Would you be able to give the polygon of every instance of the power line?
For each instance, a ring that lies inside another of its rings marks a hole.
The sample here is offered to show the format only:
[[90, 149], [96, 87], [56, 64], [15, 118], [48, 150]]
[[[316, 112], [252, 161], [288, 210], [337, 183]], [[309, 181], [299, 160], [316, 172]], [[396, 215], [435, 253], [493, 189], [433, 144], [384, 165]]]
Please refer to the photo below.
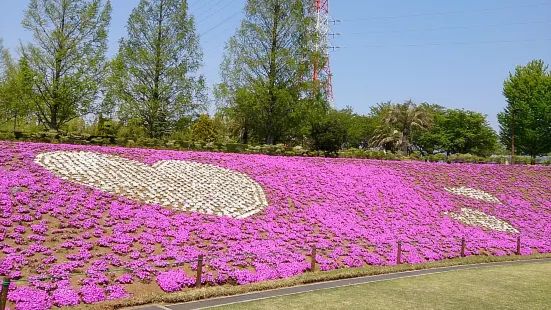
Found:
[[334, 20], [335, 23], [339, 22], [360, 21], [374, 20], [391, 19], [414, 17], [430, 16], [439, 15], [457, 14], [462, 13], [477, 12], [490, 11], [511, 9], [515, 9], [533, 7], [547, 6], [551, 5], [551, 3], [541, 3], [537, 4], [514, 6], [509, 6], [489, 8], [468, 10], [448, 11], [442, 12], [428, 13], [405, 15], [388, 16], [380, 17], [358, 18], [354, 19], [350, 19]]
[[238, 11], [224, 20], [218, 24], [214, 26], [208, 30], [199, 35], [201, 37], [215, 29], [232, 19], [234, 17], [241, 13], [241, 11]]
[[461, 26], [444, 27], [434, 28], [408, 29], [402, 30], [377, 31], [358, 32], [338, 33], [333, 34], [335, 35], [347, 35], [370, 34], [378, 34], [391, 33], [414, 32], [428, 31], [445, 30], [458, 29], [481, 28], [502, 26], [523, 25], [540, 24], [551, 23], [551, 21], [536, 21], [534, 22], [526, 22], [512, 23], [490, 24], [483, 25]]
[[206, 0], [204, 4], [201, 6], [195, 9], [195, 10], [199, 10], [206, 6], [207, 5], [213, 2], [215, 0]]
[[232, 0], [224, 6], [221, 7], [217, 10], [208, 16], [204, 18], [200, 21], [197, 23], [201, 23], [210, 18], [227, 7], [237, 1], [238, 0]]
[[206, 44], [213, 40], [214, 39], [225, 33], [226, 33], [226, 31], [232, 28], [234, 28], [238, 26], [241, 22], [242, 21], [238, 21], [238, 22], [231, 25], [232, 26], [227, 27], [223, 30], [215, 35], [211, 37], [207, 40], [204, 42], [202, 42], [202, 44]]
[[218, 2], [206, 10], [204, 11], [200, 14], [195, 17], [198, 18], [202, 16], [206, 13], [213, 9], [213, 8], [217, 6], [225, 0], [219, 0]]
[[400, 47], [412, 47], [431, 46], [435, 46], [458, 45], [467, 45], [486, 44], [509, 43], [531, 42], [546, 41], [551, 41], [551, 38], [546, 38], [542, 39], [517, 40], [486, 41], [472, 42], [461, 42], [439, 43], [415, 44], [388, 45], [374, 45], [354, 46], [350, 46], [334, 47], [333, 50], [344, 49], [367, 48], [377, 48]]

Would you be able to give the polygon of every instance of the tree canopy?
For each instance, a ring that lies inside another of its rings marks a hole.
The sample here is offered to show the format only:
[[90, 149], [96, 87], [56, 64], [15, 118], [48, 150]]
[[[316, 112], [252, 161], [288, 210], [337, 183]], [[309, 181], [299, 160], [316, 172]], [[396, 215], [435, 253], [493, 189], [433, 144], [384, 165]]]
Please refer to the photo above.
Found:
[[30, 85], [29, 99], [33, 103], [35, 112], [40, 122], [50, 129], [58, 130], [64, 124], [77, 117], [91, 113], [97, 100], [101, 81], [105, 75], [105, 70], [108, 28], [111, 20], [111, 8], [110, 1], [94, 0], [30, 0], [29, 5], [25, 13], [22, 23], [25, 28], [33, 33], [33, 41], [27, 45], [21, 47], [22, 54], [25, 61], [25, 83]]
[[120, 115], [122, 119], [136, 118], [140, 120], [149, 136], [158, 138], [169, 133], [180, 119], [190, 114], [197, 114], [205, 109], [206, 99], [204, 79], [196, 74], [202, 63], [202, 55], [192, 16], [188, 12], [187, 1], [171, 0], [142, 0], [132, 12], [127, 23], [127, 37], [121, 39], [119, 52], [112, 64], [112, 87], [109, 95], [119, 102]]
[[377, 108], [376, 112], [383, 123], [377, 128], [376, 133], [372, 139], [372, 145], [381, 147], [397, 149], [404, 154], [410, 154], [412, 142], [412, 137], [415, 129], [422, 131], [428, 130], [433, 124], [433, 117], [429, 111], [422, 105], [417, 104], [410, 100], [400, 104], [391, 104], [391, 102], [380, 104]]
[[504, 81], [503, 94], [506, 99], [508, 104], [504, 111], [498, 114], [498, 119], [501, 133], [500, 134], [501, 140], [510, 150], [514, 126], [515, 146], [518, 153], [529, 155], [533, 157], [551, 152], [551, 72], [548, 66], [541, 60], [534, 60], [523, 66], [517, 66], [514, 73], [509, 73], [509, 77]]
[[304, 108], [308, 101], [312, 104], [319, 103], [312, 98], [304, 98], [313, 85], [304, 79], [311, 67], [312, 53], [307, 48], [310, 41], [315, 39], [310, 36], [312, 20], [308, 15], [310, 4], [307, 0], [248, 0], [245, 9], [245, 17], [238, 31], [228, 42], [221, 67], [222, 82], [217, 87], [217, 96], [221, 107], [240, 123], [244, 143], [248, 140], [249, 135], [268, 144], [274, 144], [283, 140], [301, 124], [309, 110]]
[[434, 126], [429, 130], [424, 132], [415, 139], [415, 144], [428, 153], [433, 153], [436, 151], [445, 152], [448, 154], [458, 153], [463, 154], [470, 154], [480, 156], [490, 156], [497, 148], [498, 142], [497, 135], [490, 125], [485, 116], [479, 113], [462, 109], [438, 109], [432, 111], [434, 118]]

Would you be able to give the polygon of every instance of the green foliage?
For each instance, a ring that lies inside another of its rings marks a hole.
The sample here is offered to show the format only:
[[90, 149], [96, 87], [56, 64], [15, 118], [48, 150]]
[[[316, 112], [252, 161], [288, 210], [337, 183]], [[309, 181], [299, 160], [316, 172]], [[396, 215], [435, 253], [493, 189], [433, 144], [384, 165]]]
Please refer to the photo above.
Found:
[[133, 118], [128, 120], [120, 122], [117, 134], [117, 137], [122, 140], [134, 140], [145, 137], [146, 135], [144, 128], [141, 125], [141, 120]]
[[245, 17], [239, 30], [228, 42], [221, 67], [222, 81], [216, 88], [215, 92], [220, 110], [236, 121], [235, 125], [242, 142], [247, 143], [250, 138], [258, 142], [273, 144], [286, 140], [290, 136], [296, 137], [301, 130], [301, 122], [307, 122], [309, 110], [306, 106], [327, 104], [322, 98], [310, 96], [314, 86], [305, 76], [311, 67], [314, 56], [308, 48], [308, 43], [317, 38], [310, 36], [313, 20], [307, 16], [311, 2], [304, 0], [248, 0], [245, 9]]
[[434, 126], [429, 130], [420, 134], [414, 141], [414, 143], [429, 154], [438, 151], [445, 152], [448, 154], [456, 153], [463, 154], [473, 154], [479, 156], [490, 156], [496, 151], [498, 146], [497, 135], [490, 125], [485, 116], [480, 113], [458, 109], [454, 110], [441, 109], [438, 111], [433, 112], [434, 120]]
[[192, 127], [192, 134], [191, 132], [192, 141], [207, 142], [207, 143], [214, 142], [218, 141], [218, 134], [215, 125], [214, 121], [206, 114], [202, 114], [199, 119]]
[[[498, 116], [501, 142], [483, 114], [464, 110], [450, 110], [435, 104], [415, 104], [410, 100], [400, 104], [385, 102], [375, 105], [368, 115], [357, 115], [350, 107], [340, 110], [331, 109], [324, 85], [329, 81], [322, 75], [317, 82], [312, 80], [312, 68], [325, 66], [325, 55], [310, 48], [322, 39], [311, 30], [316, 21], [310, 17], [311, 0], [247, 0], [244, 19], [236, 33], [228, 41], [221, 66], [221, 83], [213, 87], [218, 110], [213, 120], [204, 114], [208, 101], [204, 78], [198, 74], [202, 61], [202, 55], [193, 17], [189, 13], [187, 1], [169, 0], [141, 0], [128, 19], [126, 38], [121, 39], [118, 54], [110, 62], [106, 58], [108, 29], [112, 7], [109, 0], [30, 0], [22, 25], [33, 33], [32, 43], [21, 47], [21, 57], [17, 59], [0, 46], [0, 138], [35, 141], [201, 150], [304, 156], [335, 155], [357, 158], [443, 161], [450, 162], [505, 162], [507, 157], [489, 155], [508, 155], [514, 133], [517, 153], [532, 157], [518, 157], [517, 162], [534, 161], [536, 156], [551, 153], [551, 72], [542, 60], [535, 60], [509, 74], [502, 91], [509, 105]], [[97, 117], [95, 122], [86, 125], [91, 116]]]
[[92, 111], [98, 95], [100, 83], [105, 75], [105, 56], [107, 49], [107, 36], [110, 20], [111, 6], [109, 1], [105, 2], [101, 0], [30, 0], [22, 23], [25, 28], [33, 33], [33, 42], [21, 48], [25, 64], [23, 71], [25, 82], [31, 89], [29, 97], [32, 102], [39, 121], [49, 128], [58, 131], [62, 125], [79, 116], [85, 115]]
[[[317, 113], [310, 113], [311, 118], [309, 121], [311, 127], [307, 135], [311, 137], [315, 140], [312, 130], [314, 126], [318, 126], [318, 129], [322, 129], [319, 126], [321, 125], [335, 129], [339, 128], [343, 128], [345, 132], [344, 137], [344, 141], [341, 137], [339, 140], [338, 149], [343, 148], [354, 148], [365, 147], [374, 130], [376, 129], [377, 123], [376, 117], [359, 115], [353, 112], [351, 107], [347, 106], [346, 108], [339, 110], [332, 109], [326, 110], [321, 110]], [[331, 126], [331, 120], [335, 120]]]
[[500, 126], [500, 134], [501, 142], [510, 149], [514, 130], [516, 152], [534, 157], [545, 154], [551, 151], [551, 72], [546, 64], [541, 60], [533, 60], [525, 66], [518, 66], [513, 73], [509, 73], [509, 77], [505, 80], [504, 84], [503, 93], [507, 100], [508, 104], [504, 111], [498, 114], [498, 119]]
[[27, 83], [25, 83], [23, 70], [26, 65], [25, 59], [21, 59], [18, 63], [14, 60], [8, 50], [3, 49], [0, 45], [0, 62], [2, 71], [0, 77], [0, 124], [10, 123], [13, 133], [30, 121], [31, 111], [31, 106], [28, 99], [30, 90]]
[[104, 118], [102, 114], [100, 114], [98, 118], [97, 125], [95, 129], [95, 134], [99, 136], [114, 136], [117, 134], [118, 128], [118, 124], [112, 119], [108, 118]]
[[341, 149], [347, 138], [347, 124], [337, 117], [333, 116], [333, 114], [339, 114], [336, 110], [335, 112], [330, 114], [318, 122], [312, 125], [311, 135], [313, 140], [313, 146], [315, 150], [319, 150], [325, 152], [326, 155], [336, 155], [339, 150]]
[[377, 125], [377, 120], [373, 117], [368, 116], [360, 115], [354, 113], [348, 124], [347, 129], [347, 138], [346, 145], [349, 147], [366, 147], [368, 144], [368, 142], [372, 137]]
[[402, 104], [395, 104], [387, 103], [381, 104], [376, 108], [375, 112], [382, 121], [382, 123], [377, 129], [371, 141], [372, 146], [383, 147], [392, 150], [397, 150], [404, 154], [409, 154], [413, 133], [415, 129], [422, 131], [428, 130], [432, 125], [433, 122], [432, 115], [425, 105], [420, 105], [413, 103], [410, 99]]
[[188, 13], [187, 1], [173, 0], [141, 0], [139, 4], [132, 12], [127, 24], [127, 38], [121, 39], [119, 53], [111, 64], [111, 75], [109, 79], [109, 90], [107, 94], [110, 102], [117, 102], [120, 106], [120, 119], [138, 119], [150, 138], [159, 138], [165, 136], [175, 129], [179, 120], [188, 115], [195, 115], [200, 111], [204, 110], [206, 99], [204, 78], [195, 74], [201, 65], [202, 55], [192, 16]]
[[75, 134], [80, 134], [84, 133], [86, 129], [86, 125], [84, 119], [80, 118], [76, 118], [71, 120], [62, 126], [62, 129], [67, 132]]

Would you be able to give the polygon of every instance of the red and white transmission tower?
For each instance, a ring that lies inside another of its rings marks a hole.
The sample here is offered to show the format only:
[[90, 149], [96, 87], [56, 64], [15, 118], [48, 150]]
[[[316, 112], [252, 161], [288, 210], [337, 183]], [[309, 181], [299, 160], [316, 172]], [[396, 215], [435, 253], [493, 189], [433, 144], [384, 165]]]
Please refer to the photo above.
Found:
[[317, 38], [314, 43], [313, 50], [322, 58], [314, 60], [313, 77], [314, 85], [322, 85], [321, 89], [327, 97], [328, 100], [332, 103], [333, 99], [332, 80], [329, 57], [329, 50], [331, 47], [329, 37], [331, 34], [330, 25], [329, 0], [312, 0], [314, 7], [313, 14], [315, 14], [315, 30]]

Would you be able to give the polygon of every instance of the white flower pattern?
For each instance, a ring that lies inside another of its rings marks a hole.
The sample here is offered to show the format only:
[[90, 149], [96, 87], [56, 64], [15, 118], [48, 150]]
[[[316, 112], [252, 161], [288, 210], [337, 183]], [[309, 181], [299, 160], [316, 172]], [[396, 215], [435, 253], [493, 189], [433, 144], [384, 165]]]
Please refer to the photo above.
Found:
[[445, 190], [451, 193], [471, 198], [483, 201], [495, 203], [501, 203], [499, 199], [490, 194], [480, 190], [464, 187], [461, 187], [457, 188], [445, 188]]
[[[496, 217], [474, 209], [463, 207], [465, 208], [461, 208], [461, 213], [444, 212], [446, 215], [467, 225], [482, 227], [497, 231], [502, 231], [517, 234], [520, 232], [510, 224]], [[500, 200], [492, 195], [483, 191], [465, 187], [461, 187], [457, 188], [445, 188], [445, 190], [451, 193], [482, 201], [501, 204]]]
[[57, 151], [36, 155], [35, 162], [50, 171], [55, 175], [63, 179], [99, 189], [113, 194], [150, 204], [156, 204], [181, 210], [237, 218], [245, 218], [261, 211], [268, 206], [264, 191], [258, 183], [245, 174], [217, 166], [193, 162], [176, 160], [165, 160], [149, 165], [117, 156], [88, 152]]

